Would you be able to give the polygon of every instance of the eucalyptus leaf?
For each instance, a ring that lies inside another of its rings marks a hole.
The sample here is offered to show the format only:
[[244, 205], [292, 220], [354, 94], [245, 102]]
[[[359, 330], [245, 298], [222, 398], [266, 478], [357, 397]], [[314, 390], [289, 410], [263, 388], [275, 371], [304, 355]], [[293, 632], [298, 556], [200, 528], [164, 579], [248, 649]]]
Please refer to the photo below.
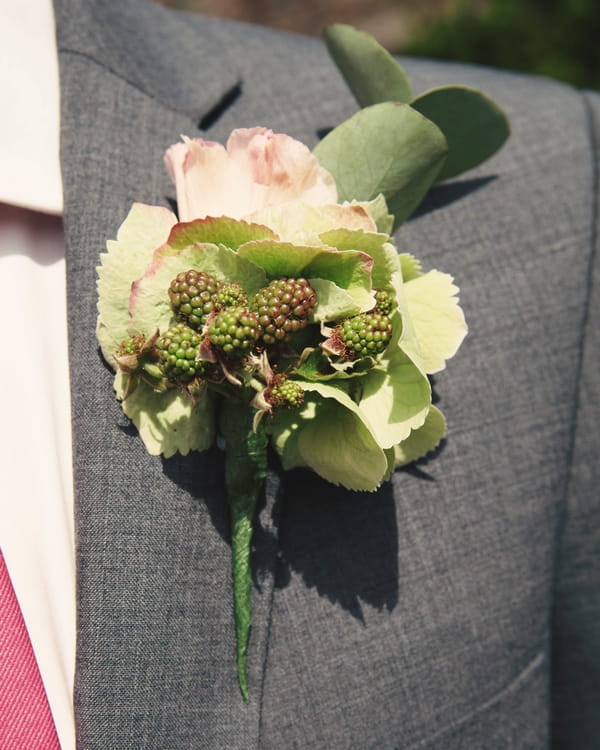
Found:
[[481, 163], [491, 156], [504, 144], [510, 133], [510, 127], [506, 115], [496, 102], [478, 90], [469, 87], [456, 85], [436, 88], [419, 95], [409, 105], [435, 123], [444, 134], [448, 143], [448, 157], [436, 180], [441, 181], [457, 175]]
[[427, 191], [438, 175], [446, 157], [447, 145], [444, 135], [434, 123], [406, 104], [386, 102], [363, 109], [334, 129], [315, 147], [314, 152], [320, 163], [335, 177], [340, 200], [370, 201], [380, 193], [384, 196], [397, 225], [403, 222], [419, 204]]
[[345, 24], [336, 24], [325, 29], [324, 38], [329, 52], [360, 106], [364, 107], [381, 102], [388, 101], [409, 102], [412, 96], [411, 86], [404, 71], [397, 61], [370, 35]]

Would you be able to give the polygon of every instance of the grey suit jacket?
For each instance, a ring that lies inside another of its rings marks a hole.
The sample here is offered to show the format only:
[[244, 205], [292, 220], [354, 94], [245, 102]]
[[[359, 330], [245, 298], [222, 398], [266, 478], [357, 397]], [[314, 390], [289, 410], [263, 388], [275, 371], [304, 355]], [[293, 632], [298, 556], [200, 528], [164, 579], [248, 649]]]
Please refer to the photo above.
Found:
[[223, 141], [233, 127], [264, 125], [314, 144], [319, 130], [336, 125], [356, 108], [320, 43], [267, 30], [173, 13], [132, 0], [56, 0], [62, 95], [62, 154], [65, 198], [78, 552], [78, 649], [75, 699], [79, 748], [328, 749], [589, 748], [600, 747], [600, 626], [598, 418], [600, 356], [597, 245], [597, 178], [600, 99], [549, 81], [458, 65], [405, 61], [417, 91], [453, 81], [481, 87], [507, 108], [514, 134], [502, 152], [474, 172], [434, 189], [418, 214], [399, 231], [399, 247], [456, 276], [471, 332], [458, 356], [434, 383], [449, 424], [449, 437], [435, 458], [401, 472], [375, 494], [347, 493], [304, 471], [272, 473], [255, 535], [254, 621], [249, 652], [250, 703], [242, 703], [236, 681], [231, 603], [229, 529], [219, 451], [162, 460], [148, 455], [117, 403], [95, 340], [95, 265], [108, 237], [113, 239], [133, 200], [166, 205], [175, 194], [162, 164], [162, 152], [183, 133]]

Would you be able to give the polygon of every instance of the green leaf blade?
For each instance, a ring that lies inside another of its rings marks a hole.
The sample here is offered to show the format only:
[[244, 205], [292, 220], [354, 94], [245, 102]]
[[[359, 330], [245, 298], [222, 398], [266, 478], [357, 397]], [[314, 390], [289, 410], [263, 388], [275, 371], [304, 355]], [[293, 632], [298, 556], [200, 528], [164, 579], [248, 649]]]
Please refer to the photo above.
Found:
[[388, 102], [374, 105], [360, 111], [332, 131], [315, 147], [314, 152], [320, 162], [335, 177], [340, 200], [370, 201], [382, 193], [397, 224], [402, 223], [418, 205], [442, 168], [447, 152], [446, 140], [440, 129], [432, 122], [408, 105]]
[[444, 134], [448, 143], [448, 158], [437, 177], [437, 181], [446, 180], [476, 166], [494, 154], [504, 143], [510, 134], [510, 128], [506, 115], [496, 102], [478, 90], [464, 86], [446, 86], [430, 90], [416, 97], [409, 105], [437, 125]]

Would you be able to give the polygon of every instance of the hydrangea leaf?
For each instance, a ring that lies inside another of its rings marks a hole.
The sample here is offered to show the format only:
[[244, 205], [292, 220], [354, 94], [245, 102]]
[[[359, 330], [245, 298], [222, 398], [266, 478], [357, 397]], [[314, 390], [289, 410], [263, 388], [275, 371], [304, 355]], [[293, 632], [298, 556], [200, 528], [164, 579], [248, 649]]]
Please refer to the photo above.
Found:
[[[167, 458], [178, 452], [186, 456], [190, 450], [203, 451], [211, 446], [215, 436], [215, 396], [205, 389], [196, 402], [182, 390], [174, 389], [158, 393], [142, 381], [135, 390], [122, 403], [124, 412], [135, 424], [150, 455], [163, 455]], [[121, 389], [118, 383], [116, 389]]]
[[510, 127], [506, 115], [496, 102], [478, 90], [464, 86], [453, 85], [436, 88], [421, 94], [409, 104], [437, 125], [444, 134], [448, 144], [448, 157], [437, 178], [438, 182], [453, 177], [481, 163], [491, 156], [504, 144], [510, 133]]
[[391, 101], [408, 102], [412, 97], [411, 87], [405, 72], [396, 60], [370, 35], [345, 24], [335, 24], [325, 29], [324, 38], [330, 54], [360, 106], [364, 107], [378, 102]]
[[[282, 459], [285, 468], [300, 466], [308, 467], [333, 484], [340, 484], [351, 490], [374, 491], [381, 483], [387, 469], [387, 461], [383, 450], [379, 447], [348, 397], [348, 404], [342, 404], [338, 398], [332, 398], [320, 395], [307, 394], [306, 401], [300, 413], [280, 411], [273, 419], [269, 428], [274, 436], [275, 447], [282, 452]], [[324, 391], [342, 393], [339, 389], [319, 384]]]
[[365, 252], [373, 259], [372, 278], [372, 283], [375, 288], [382, 288], [388, 285], [391, 275], [400, 269], [400, 263], [396, 249], [389, 241], [389, 235], [365, 232], [361, 230], [357, 231], [346, 229], [334, 229], [320, 235], [321, 239], [325, 244], [330, 245], [341, 251], [354, 250]]
[[324, 322], [337, 320], [355, 315], [363, 311], [371, 308], [373, 303], [373, 297], [369, 295], [366, 309], [361, 308], [354, 296], [337, 286], [334, 282], [323, 279], [315, 278], [310, 278], [309, 281], [317, 296], [318, 304], [313, 316], [314, 321], [319, 322]]
[[397, 225], [403, 222], [419, 204], [427, 191], [435, 180], [446, 158], [447, 144], [441, 130], [432, 122], [406, 104], [384, 102], [363, 109], [334, 129], [315, 147], [314, 152], [320, 163], [335, 177], [340, 200], [369, 201], [381, 193], [385, 198]]
[[131, 326], [133, 332], [148, 334], [159, 328], [162, 332], [173, 322], [173, 316], [168, 295], [168, 290], [171, 280], [179, 273], [192, 268], [212, 274], [219, 279], [237, 282], [241, 284], [249, 295], [254, 294], [266, 283], [266, 278], [263, 270], [226, 247], [207, 244], [198, 244], [184, 249], [175, 256], [164, 256], [147, 269], [145, 274], [133, 285], [130, 298]]
[[462, 310], [459, 305], [457, 294], [459, 290], [454, 284], [451, 275], [433, 270], [403, 285], [411, 323], [414, 328], [418, 342], [419, 367], [425, 372], [431, 374], [444, 369], [446, 360], [450, 358], [456, 353], [468, 330]]
[[424, 422], [431, 404], [431, 391], [429, 381], [400, 349], [395, 348], [388, 359], [382, 359], [382, 368], [373, 368], [360, 382], [363, 389], [359, 407], [361, 415], [367, 415], [376, 441], [383, 448], [389, 448], [407, 438], [411, 431], [421, 426]]
[[105, 359], [115, 368], [114, 354], [120, 343], [129, 336], [130, 317], [128, 307], [131, 284], [142, 275], [151, 261], [154, 250], [164, 243], [177, 220], [174, 214], [165, 208], [138, 203], [134, 203], [128, 215], [119, 229], [116, 240], [107, 242], [108, 252], [100, 255], [101, 265], [97, 268], [98, 276], [98, 317], [97, 336]]
[[425, 456], [431, 451], [437, 448], [446, 433], [446, 421], [441, 411], [432, 405], [422, 426], [412, 431], [408, 438], [397, 445], [393, 447], [394, 463], [396, 468], [410, 463]]
[[187, 222], [176, 224], [171, 231], [165, 246], [158, 251], [159, 255], [176, 254], [181, 250], [195, 244], [204, 243], [219, 245], [235, 250], [241, 245], [252, 240], [273, 239], [277, 238], [274, 232], [266, 226], [223, 216], [221, 217], [208, 217]]
[[372, 259], [364, 253], [353, 251], [341, 253], [334, 248], [319, 246], [304, 246], [272, 241], [250, 242], [238, 249], [239, 256], [261, 267], [269, 278], [290, 277], [322, 278], [333, 282], [339, 287], [348, 291], [361, 307], [371, 292], [371, 279]]

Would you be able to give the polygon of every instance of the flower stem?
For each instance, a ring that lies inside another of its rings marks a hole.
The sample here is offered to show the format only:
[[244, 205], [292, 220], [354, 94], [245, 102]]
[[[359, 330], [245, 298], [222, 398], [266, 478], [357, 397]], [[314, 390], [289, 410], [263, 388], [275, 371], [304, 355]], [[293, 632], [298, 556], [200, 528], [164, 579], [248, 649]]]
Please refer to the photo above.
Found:
[[252, 585], [250, 562], [250, 554], [253, 525], [256, 509], [267, 471], [267, 437], [261, 424], [254, 433], [252, 426], [253, 410], [248, 406], [226, 400], [221, 409], [221, 431], [226, 443], [225, 477], [231, 516], [231, 534], [233, 593], [236, 640], [237, 672], [240, 690], [244, 700], [248, 702], [247, 663], [248, 642], [252, 617], [251, 599]]

